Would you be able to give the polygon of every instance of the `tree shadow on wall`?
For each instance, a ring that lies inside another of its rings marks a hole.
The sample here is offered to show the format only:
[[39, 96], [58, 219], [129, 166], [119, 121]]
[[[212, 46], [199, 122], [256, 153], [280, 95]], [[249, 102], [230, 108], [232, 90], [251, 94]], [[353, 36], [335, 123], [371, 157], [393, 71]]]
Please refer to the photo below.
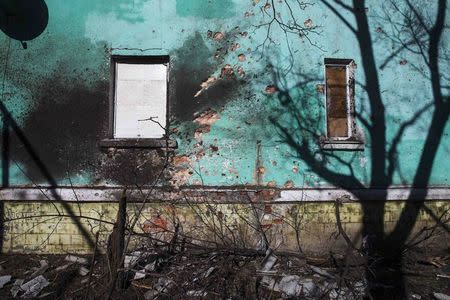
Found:
[[[10, 186], [10, 132], [12, 131], [16, 136], [33, 162], [40, 171], [48, 184], [51, 195], [55, 201], [60, 203], [86, 240], [89, 246], [93, 249], [95, 245], [93, 240], [86, 228], [82, 226], [80, 220], [68, 203], [64, 201], [56, 191], [58, 186], [56, 180], [43, 162], [39, 155], [27, 138], [22, 130], [14, 119], [4, 103], [4, 84], [7, 74], [9, 51], [10, 51], [9, 40], [7, 50], [6, 60], [4, 64], [4, 70], [2, 78], [0, 105], [0, 110], [3, 122], [2, 127], [2, 188], [6, 188]], [[26, 48], [26, 41], [32, 40], [42, 34], [47, 26], [49, 17], [46, 3], [42, 0], [0, 0], [0, 28], [9, 38], [22, 42], [23, 47]], [[0, 215], [1, 213], [0, 227], [2, 232], [0, 234], [0, 250], [3, 246], [4, 214], [3, 202], [1, 202]]]
[[[425, 66], [427, 70], [414, 69], [419, 77], [423, 75], [430, 88], [432, 99], [423, 99], [425, 104], [414, 111], [410, 118], [402, 121], [392, 139], [387, 136], [386, 96], [382, 92], [383, 88], [380, 81], [365, 1], [354, 0], [352, 5], [348, 5], [339, 0], [322, 1], [322, 3], [335, 14], [356, 37], [361, 54], [362, 68], [366, 81], [361, 86], [367, 96], [369, 110], [367, 115], [357, 114], [358, 123], [363, 125], [370, 141], [371, 170], [366, 184], [355, 174], [355, 156], [347, 157], [335, 151], [322, 151], [319, 145], [324, 118], [321, 112], [315, 115], [310, 113], [321, 106], [312, 83], [304, 80], [309, 77], [304, 74], [296, 74], [299, 84], [293, 88], [287, 86], [285, 75], [272, 66], [272, 73], [279, 92], [274, 97], [282, 109], [279, 116], [271, 119], [279, 134], [281, 141], [291, 147], [298, 158], [305, 162], [309, 168], [329, 183], [349, 191], [355, 199], [360, 199], [363, 211], [363, 235], [365, 242], [363, 252], [368, 256], [368, 266], [366, 270], [366, 278], [369, 284], [369, 295], [375, 299], [403, 299], [406, 295], [403, 271], [404, 261], [404, 251], [410, 247], [410, 237], [421, 210], [429, 214], [435, 221], [440, 222], [440, 217], [433, 214], [425, 204], [433, 166], [450, 114], [450, 104], [448, 79], [443, 74], [441, 68], [450, 61], [446, 56], [442, 37], [446, 24], [447, 0], [439, 0], [433, 8], [435, 18], [431, 20], [421, 4], [406, 0], [401, 3], [394, 1], [385, 4], [386, 14], [380, 18], [394, 29], [388, 33], [383, 33], [383, 37], [396, 46], [381, 65], [385, 66], [403, 52], [418, 57]], [[394, 183], [394, 176], [399, 170], [399, 147], [406, 130], [416, 123], [426, 113], [431, 112], [431, 119], [422, 148], [416, 147], [420, 155], [412, 179], [412, 189], [393, 230], [388, 233], [385, 228], [385, 206], [389, 187]], [[355, 20], [355, 27], [347, 21], [342, 12], [351, 14]], [[364, 190], [377, 190], [376, 201]], [[441, 227], [449, 234], [448, 225], [441, 223]]]

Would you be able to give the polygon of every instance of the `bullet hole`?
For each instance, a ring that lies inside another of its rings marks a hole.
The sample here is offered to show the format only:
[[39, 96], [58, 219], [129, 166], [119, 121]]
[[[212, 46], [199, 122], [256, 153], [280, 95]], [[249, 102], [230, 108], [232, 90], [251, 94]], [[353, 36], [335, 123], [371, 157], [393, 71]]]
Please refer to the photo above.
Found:
[[213, 38], [215, 41], [219, 41], [223, 39], [224, 38], [224, 34], [221, 32], [217, 32], [215, 33], [214, 34]]
[[243, 67], [241, 65], [239, 68], [238, 66], [237, 72], [240, 77], [244, 77], [245, 76], [245, 72]]
[[304, 21], [304, 25], [306, 28], [310, 28], [313, 27], [313, 21], [310, 19], [308, 19]]
[[324, 94], [325, 92], [325, 85], [323, 84], [317, 84], [316, 87], [316, 91], [320, 94]]
[[230, 51], [234, 52], [235, 51], [239, 48], [240, 48], [240, 44], [238, 43], [233, 43], [232, 45], [231, 43], [230, 50]]
[[209, 108], [204, 111], [200, 113], [194, 114], [194, 122], [200, 125], [211, 125], [218, 121], [220, 118], [220, 116], [216, 111]]
[[233, 77], [234, 73], [233, 67], [231, 65], [227, 64], [222, 68], [221, 75], [221, 77], [224, 78], [228, 78]]
[[267, 87], [266, 85], [265, 92], [265, 93], [270, 94], [272, 94], [276, 92], [277, 90], [276, 86], [274, 85], [268, 85]]
[[294, 186], [294, 184], [292, 180], [289, 180], [285, 182], [284, 187], [285, 188], [293, 188]]

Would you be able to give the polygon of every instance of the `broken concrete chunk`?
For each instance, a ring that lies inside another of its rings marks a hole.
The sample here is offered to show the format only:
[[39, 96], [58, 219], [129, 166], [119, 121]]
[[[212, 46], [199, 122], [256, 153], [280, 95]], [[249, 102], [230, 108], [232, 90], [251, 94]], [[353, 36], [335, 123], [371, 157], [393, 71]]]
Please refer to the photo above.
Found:
[[277, 260], [277, 257], [274, 255], [272, 250], [270, 249], [269, 248], [266, 252], [266, 256], [263, 261], [262, 264], [261, 271], [266, 272], [266, 271], [270, 271], [275, 264]]
[[160, 278], [159, 278], [157, 283], [154, 285], [154, 289], [149, 291], [144, 294], [144, 298], [147, 300], [153, 299], [160, 293], [165, 293], [174, 285], [174, 281], [170, 279], [162, 277]]
[[287, 275], [282, 278], [278, 283], [273, 279], [266, 276], [262, 278], [262, 283], [266, 285], [270, 289], [274, 291], [283, 293], [288, 296], [293, 297], [303, 295], [307, 297], [312, 297], [316, 296], [319, 291], [318, 287], [311, 278], [302, 279], [297, 275]]
[[160, 277], [162, 278], [159, 278], [157, 283], [155, 284], [154, 289], [162, 293], [162, 292], [166, 292], [174, 285], [174, 281], [168, 278]]
[[312, 279], [306, 278], [308, 279], [302, 279], [300, 282], [301, 286], [302, 284], [302, 288], [303, 294], [307, 297], [313, 297], [317, 295], [318, 289], [317, 285], [314, 283]]
[[277, 286], [278, 291], [282, 292], [287, 295], [290, 296], [298, 296], [301, 294], [302, 290], [302, 285], [300, 279], [300, 277], [296, 275], [288, 275], [290, 276], [286, 276], [281, 279]]
[[322, 276], [325, 277], [332, 279], [334, 278], [334, 276], [330, 274], [330, 273], [323, 269], [315, 266], [310, 266], [310, 267], [313, 272]]
[[77, 263], [85, 265], [89, 265], [89, 263], [88, 259], [80, 257], [79, 257], [72, 255], [67, 255], [65, 258], [65, 260], [70, 262]]
[[199, 290], [195, 291], [197, 290], [191, 290], [187, 292], [186, 295], [192, 297], [203, 297], [207, 296], [208, 293], [205, 291]]
[[275, 291], [279, 291], [274, 289], [278, 286], [277, 285], [276, 281], [273, 277], [267, 276], [263, 276], [262, 280], [261, 278], [261, 283], [270, 289]]
[[55, 269], [57, 271], [61, 271], [66, 269], [72, 264], [66, 264], [61, 266], [60, 266]]
[[335, 288], [330, 291], [328, 295], [331, 300], [345, 300], [349, 299], [348, 294], [349, 294], [349, 290], [346, 288]]
[[145, 265], [144, 269], [140, 270], [135, 272], [135, 276], [134, 276], [133, 280], [137, 280], [142, 279], [146, 277], [146, 272], [151, 272], [155, 270], [156, 269], [157, 261], [153, 261], [153, 262], [146, 265]]
[[82, 267], [79, 268], [79, 275], [84, 276], [85, 276], [89, 273], [89, 269], [86, 269], [88, 268], [82, 266]]
[[40, 260], [40, 267], [36, 269], [36, 271], [31, 274], [30, 278], [33, 278], [39, 275], [41, 275], [46, 272], [49, 267], [48, 261], [46, 260]]
[[11, 293], [13, 297], [14, 298], [15, 298], [20, 290], [21, 290], [20, 287], [23, 284], [24, 280], [22, 279], [16, 279], [11, 289]]
[[44, 277], [40, 275], [35, 278], [21, 285], [20, 288], [25, 293], [20, 297], [25, 298], [32, 298], [37, 296], [42, 290], [43, 289], [50, 284], [48, 280]]
[[139, 270], [141, 271], [137, 271], [134, 276], [133, 280], [137, 280], [145, 278], [146, 275], [145, 270]]
[[39, 299], [48, 299], [47, 297], [55, 293], [54, 291], [50, 291], [52, 292], [48, 292], [43, 294], [39, 296]]
[[155, 298], [158, 294], [158, 291], [154, 290], [151, 290], [147, 291], [144, 295], [144, 299], [147, 300], [151, 300]]
[[140, 254], [131, 253], [133, 254], [129, 255], [126, 255], [124, 259], [124, 267], [127, 268], [131, 268], [137, 263], [140, 258]]
[[442, 293], [433, 293], [433, 297], [437, 300], [450, 300], [450, 296]]
[[0, 289], [4, 287], [4, 285], [8, 283], [11, 279], [11, 275], [7, 275], [3, 276], [0, 276]]
[[207, 278], [216, 268], [215, 267], [211, 267], [203, 274], [203, 278]]

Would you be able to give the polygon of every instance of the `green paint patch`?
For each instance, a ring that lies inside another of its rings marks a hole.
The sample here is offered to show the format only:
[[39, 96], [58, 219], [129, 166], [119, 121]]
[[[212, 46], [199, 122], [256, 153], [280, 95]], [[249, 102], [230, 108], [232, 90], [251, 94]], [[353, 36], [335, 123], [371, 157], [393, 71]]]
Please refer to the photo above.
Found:
[[232, 0], [223, 0], [219, 1], [205, 0], [176, 0], [176, 11], [178, 16], [185, 17], [199, 17], [208, 19], [219, 18], [226, 18], [233, 17], [236, 13], [235, 9], [235, 5]]

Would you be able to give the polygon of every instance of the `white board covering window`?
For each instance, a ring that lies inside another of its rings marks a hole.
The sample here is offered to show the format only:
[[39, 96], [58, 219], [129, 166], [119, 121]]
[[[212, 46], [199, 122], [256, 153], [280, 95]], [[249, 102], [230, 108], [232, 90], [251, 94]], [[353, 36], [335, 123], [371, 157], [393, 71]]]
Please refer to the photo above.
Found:
[[114, 138], [162, 138], [165, 133], [167, 109], [167, 64], [160, 63], [155, 64], [116, 62], [115, 67], [115, 86], [114, 109]]

